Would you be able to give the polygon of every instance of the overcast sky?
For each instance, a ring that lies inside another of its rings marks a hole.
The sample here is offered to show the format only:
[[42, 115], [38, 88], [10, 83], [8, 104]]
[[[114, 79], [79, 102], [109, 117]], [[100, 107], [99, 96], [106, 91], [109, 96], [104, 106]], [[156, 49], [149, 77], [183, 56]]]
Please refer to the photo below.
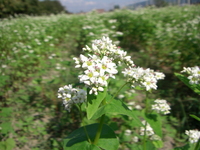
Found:
[[107, 10], [112, 9], [115, 5], [119, 5], [120, 7], [121, 8], [130, 4], [132, 4], [137, 1], [141, 1], [139, 0], [58, 0], [62, 3], [63, 7], [64, 5], [68, 11], [74, 13], [81, 12], [81, 11], [85, 12], [90, 11], [94, 9], [103, 9]]

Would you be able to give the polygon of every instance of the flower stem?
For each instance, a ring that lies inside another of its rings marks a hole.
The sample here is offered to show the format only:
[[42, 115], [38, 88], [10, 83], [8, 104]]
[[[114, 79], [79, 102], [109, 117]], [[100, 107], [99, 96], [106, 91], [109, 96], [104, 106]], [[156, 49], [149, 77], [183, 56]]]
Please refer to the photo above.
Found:
[[100, 121], [96, 135], [93, 143], [95, 146], [97, 144], [101, 134], [104, 121], [105, 115], [106, 114], [102, 115]]
[[111, 100], [115, 98], [119, 93], [123, 87], [127, 84], [129, 83], [127, 82], [120, 87], [120, 88], [112, 98]]
[[199, 150], [200, 148], [200, 139], [199, 139], [195, 146], [195, 149], [193, 150]]
[[[87, 137], [89, 143], [90, 142], [91, 144], [91, 141], [88, 134], [87, 130], [83, 124], [84, 131]], [[81, 109], [81, 105], [77, 105], [79, 106], [80, 116], [82, 122], [83, 118], [83, 117]]]
[[[104, 113], [101, 117], [97, 131], [93, 144], [96, 145], [97, 144], [101, 134], [102, 130], [105, 117], [105, 115]], [[106, 101], [105, 98], [102, 102], [103, 105], [106, 105]]]
[[147, 122], [145, 122], [145, 127], [143, 140], [143, 150], [146, 150], [146, 130]]
[[[143, 150], [146, 150], [146, 134], [147, 120], [145, 123], [145, 128], [143, 142]], [[148, 103], [148, 94], [150, 93], [146, 92], [145, 105], [145, 115], [146, 115], [148, 111], [148, 106], [149, 108]]]

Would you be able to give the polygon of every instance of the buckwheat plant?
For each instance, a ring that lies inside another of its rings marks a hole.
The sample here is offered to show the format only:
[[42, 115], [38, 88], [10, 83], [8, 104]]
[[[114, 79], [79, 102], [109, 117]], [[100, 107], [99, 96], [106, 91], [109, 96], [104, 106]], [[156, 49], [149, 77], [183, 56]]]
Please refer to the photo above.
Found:
[[185, 67], [184, 66], [183, 71], [180, 72], [185, 73], [183, 72], [187, 73], [189, 76], [188, 75], [189, 83], [192, 84], [200, 84], [200, 67], [196, 66], [194, 67]]
[[189, 136], [189, 142], [192, 143], [197, 143], [200, 138], [200, 131], [196, 130], [187, 130], [186, 129], [185, 134]]
[[[183, 67], [183, 70], [180, 72], [183, 74], [177, 73], [174, 74], [186, 85], [190, 88], [196, 93], [200, 95], [200, 68], [199, 66], [196, 66], [192, 67]], [[197, 130], [199, 129], [194, 129], [196, 130], [186, 130], [185, 133], [189, 138], [189, 144], [191, 148], [189, 149], [194, 150], [199, 150], [200, 148], [200, 131]], [[200, 118], [193, 114], [191, 114], [189, 115], [198, 121], [200, 121]], [[187, 146], [189, 145], [187, 145], [182, 148], [187, 149]]]
[[[86, 125], [74, 131], [64, 139], [64, 149], [70, 150], [77, 149], [93, 149], [98, 150], [102, 149], [111, 150], [117, 150], [119, 147], [119, 140], [115, 133], [109, 126], [105, 124], [105, 116], [110, 117], [119, 114], [125, 115], [133, 119], [136, 127], [142, 131], [140, 134], [138, 132], [137, 143], [132, 140], [139, 149], [143, 148], [145, 150], [148, 145], [155, 148], [160, 148], [163, 146], [161, 140], [162, 136], [161, 125], [161, 121], [156, 113], [158, 111], [168, 114], [170, 109], [166, 103], [157, 103], [157, 106], [153, 107], [156, 112], [150, 111], [150, 107], [149, 102], [148, 95], [145, 101], [146, 106], [144, 110], [133, 109], [129, 109], [130, 107], [126, 102], [119, 99], [119, 93], [124, 86], [129, 86], [131, 90], [135, 90], [138, 87], [143, 90], [148, 94], [153, 90], [157, 90], [157, 83], [159, 79], [164, 79], [165, 75], [148, 68], [137, 67], [125, 51], [115, 45], [109, 37], [102, 37], [102, 39], [92, 41], [91, 46], [86, 45], [83, 49], [84, 54], [82, 54], [77, 58], [72, 58], [75, 62], [75, 68], [81, 69], [81, 73], [78, 76], [81, 85], [83, 85], [84, 89], [77, 88], [73, 88], [72, 85], [66, 85], [58, 89], [58, 98], [62, 98], [64, 107], [70, 112], [73, 105], [79, 106], [80, 112], [85, 110], [87, 119], [90, 120], [97, 120], [97, 123]], [[110, 82], [117, 82], [115, 77], [121, 73], [124, 78], [124, 83], [114, 94], [109, 92], [112, 87], [108, 87]], [[131, 129], [126, 129], [131, 133], [135, 132]], [[153, 120], [151, 115], [155, 115]], [[140, 121], [141, 117], [144, 121]], [[158, 120], [155, 121], [155, 116]], [[147, 142], [148, 140], [153, 142]]]

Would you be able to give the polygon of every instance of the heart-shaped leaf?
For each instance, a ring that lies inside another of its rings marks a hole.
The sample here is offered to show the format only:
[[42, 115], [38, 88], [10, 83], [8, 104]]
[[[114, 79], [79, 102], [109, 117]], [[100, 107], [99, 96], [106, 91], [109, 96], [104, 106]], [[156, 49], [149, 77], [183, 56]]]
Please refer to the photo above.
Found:
[[[113, 130], [108, 126], [104, 124], [102, 128], [102, 132], [99, 140], [97, 144], [98, 145], [93, 145], [92, 143], [88, 142], [88, 140], [85, 132], [84, 127], [82, 127], [72, 132], [69, 136], [64, 139], [64, 150], [89, 150], [87, 149], [96, 150], [103, 149], [110, 150], [114, 150], [118, 149], [119, 143], [119, 142]], [[93, 124], [85, 126], [86, 129], [88, 133], [88, 135], [91, 141], [93, 141], [95, 137], [99, 125], [100, 124], [96, 123], [94, 124]]]

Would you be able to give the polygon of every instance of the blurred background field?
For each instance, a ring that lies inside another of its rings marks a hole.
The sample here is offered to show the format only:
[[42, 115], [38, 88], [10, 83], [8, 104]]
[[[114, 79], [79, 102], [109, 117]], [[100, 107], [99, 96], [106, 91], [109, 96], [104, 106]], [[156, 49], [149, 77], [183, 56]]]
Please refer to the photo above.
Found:
[[[125, 9], [115, 9], [111, 11], [102, 13], [95, 11], [79, 14], [66, 14], [66, 12], [39, 16], [21, 15], [12, 14], [12, 16], [6, 15], [0, 22], [0, 107], [0, 149], [27, 150], [62, 150], [62, 138], [66, 137], [70, 132], [81, 126], [79, 115], [75, 106], [70, 113], [64, 110], [61, 100], [57, 98], [57, 94], [58, 88], [67, 84], [78, 84], [77, 78], [79, 71], [74, 68], [74, 62], [72, 58], [82, 53], [82, 48], [86, 45], [90, 45], [91, 41], [95, 39], [99, 39], [103, 36], [107, 36], [111, 38], [113, 42], [131, 55], [133, 60], [136, 65], [161, 71], [166, 75], [165, 80], [159, 81], [158, 90], [151, 93], [151, 98], [158, 98], [165, 99], [170, 103], [171, 109], [171, 114], [164, 117], [163, 121], [164, 125], [163, 130], [165, 138], [169, 145], [166, 149], [171, 149], [175, 147], [184, 145], [187, 138], [183, 132], [187, 129], [200, 129], [199, 123], [188, 115], [193, 114], [200, 117], [200, 107], [199, 96], [192, 91], [175, 77], [174, 72], [180, 72], [185, 67], [200, 66], [200, 5], [189, 5], [187, 6], [168, 6], [160, 8], [152, 6], [135, 10]], [[124, 148], [128, 148], [130, 144], [124, 134], [126, 127], [131, 128], [128, 123], [128, 118], [116, 116], [114, 119], [118, 124], [111, 124], [116, 130]], [[141, 102], [143, 97], [138, 90], [128, 95], [125, 88], [120, 94], [127, 103], [131, 101], [142, 107]], [[121, 86], [119, 82], [112, 86], [115, 87]], [[112, 120], [107, 120], [108, 125]]]

